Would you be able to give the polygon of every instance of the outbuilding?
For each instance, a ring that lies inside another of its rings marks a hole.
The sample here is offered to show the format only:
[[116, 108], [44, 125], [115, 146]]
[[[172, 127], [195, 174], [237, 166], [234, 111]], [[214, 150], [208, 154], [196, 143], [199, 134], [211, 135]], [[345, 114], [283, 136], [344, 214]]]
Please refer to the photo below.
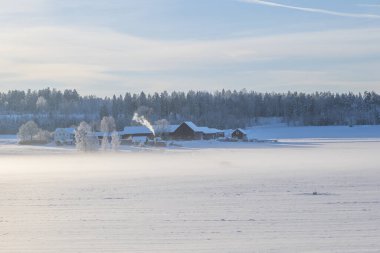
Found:
[[215, 128], [203, 127], [198, 127], [198, 129], [202, 134], [202, 139], [208, 140], [213, 139], [218, 139], [216, 138], [224, 137], [224, 131]]
[[218, 129], [205, 127], [199, 127], [192, 122], [190, 121], [186, 121], [181, 124], [176, 129], [171, 135], [172, 139], [193, 140], [210, 139], [214, 139], [220, 137], [224, 137], [224, 132]]

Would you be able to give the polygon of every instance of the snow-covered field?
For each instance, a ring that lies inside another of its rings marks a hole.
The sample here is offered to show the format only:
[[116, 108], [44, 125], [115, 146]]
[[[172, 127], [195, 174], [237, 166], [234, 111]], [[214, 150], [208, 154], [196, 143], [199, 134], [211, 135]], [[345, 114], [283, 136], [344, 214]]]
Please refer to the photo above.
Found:
[[[12, 137], [0, 139], [0, 252], [121, 252], [327, 252], [380, 252], [380, 128], [372, 127], [367, 136], [344, 135], [338, 130], [339, 136], [325, 132], [329, 136], [282, 135], [278, 143], [235, 143], [189, 142], [185, 148], [171, 149], [153, 149], [140, 152], [101, 153], [84, 155], [76, 153], [73, 149], [49, 147], [21, 147], [14, 144]], [[282, 131], [297, 131], [290, 128]]]

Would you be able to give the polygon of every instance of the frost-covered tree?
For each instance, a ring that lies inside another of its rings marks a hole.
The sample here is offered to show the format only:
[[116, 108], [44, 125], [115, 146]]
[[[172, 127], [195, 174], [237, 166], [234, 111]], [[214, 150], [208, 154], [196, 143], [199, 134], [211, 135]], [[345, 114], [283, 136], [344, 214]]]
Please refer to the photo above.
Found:
[[36, 106], [38, 110], [42, 111], [46, 108], [47, 104], [47, 100], [42, 96], [38, 97], [38, 98], [36, 102]]
[[101, 121], [100, 126], [100, 130], [105, 133], [110, 133], [116, 129], [116, 124], [114, 118], [111, 116], [104, 116]]
[[35, 135], [37, 135], [39, 131], [38, 125], [33, 121], [29, 121], [24, 124], [19, 128], [18, 137], [19, 138], [21, 143], [24, 142], [33, 142]]
[[111, 143], [112, 149], [115, 151], [119, 150], [120, 144], [121, 144], [120, 137], [118, 133], [119, 132], [113, 131], [111, 137], [112, 135]]
[[49, 143], [51, 141], [52, 137], [51, 133], [50, 132], [45, 130], [39, 129], [39, 130], [35, 137], [35, 140], [39, 142], [40, 143]]
[[104, 134], [104, 135], [101, 141], [101, 150], [106, 151], [108, 150], [110, 146], [108, 138], [108, 135]]
[[165, 119], [160, 119], [155, 122], [155, 134], [159, 136], [164, 137], [163, 134], [168, 132], [169, 125], [169, 121]]
[[19, 130], [18, 135], [18, 136], [20, 140], [19, 144], [45, 144], [50, 142], [52, 137], [50, 132], [45, 130], [40, 129], [37, 124], [33, 121], [28, 121], [28, 122], [22, 125]]
[[98, 139], [95, 135], [90, 125], [83, 121], [80, 124], [77, 128], [75, 132], [75, 134], [76, 146], [78, 150], [87, 152], [88, 151], [95, 151], [99, 149], [99, 143]]
[[111, 116], [104, 116], [101, 121], [100, 126], [101, 131], [103, 132], [103, 137], [101, 143], [101, 149], [104, 151], [108, 150], [110, 145], [109, 146], [109, 142], [108, 138], [111, 132], [115, 130], [116, 128], [116, 124], [114, 118]]

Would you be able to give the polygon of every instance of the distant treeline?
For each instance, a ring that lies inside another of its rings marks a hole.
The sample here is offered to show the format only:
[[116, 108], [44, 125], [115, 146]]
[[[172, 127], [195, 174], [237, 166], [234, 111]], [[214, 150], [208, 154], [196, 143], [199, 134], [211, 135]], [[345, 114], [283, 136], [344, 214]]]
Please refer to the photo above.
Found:
[[316, 92], [310, 94], [294, 92], [282, 93], [261, 93], [243, 90], [239, 91], [224, 90], [213, 92], [198, 91], [178, 92], [169, 93], [165, 91], [160, 93], [148, 94], [142, 92], [138, 94], [127, 93], [117, 96], [101, 98], [93, 96], [82, 96], [75, 90], [66, 90], [62, 91], [47, 88], [42, 90], [32, 91], [13, 90], [0, 94], [0, 133], [16, 133], [20, 125], [31, 119], [35, 120], [42, 129], [53, 130], [58, 127], [67, 127], [75, 125], [84, 120], [96, 127], [102, 117], [110, 115], [115, 118], [118, 129], [131, 124], [132, 117], [136, 111], [144, 115], [152, 122], [162, 119], [166, 119], [172, 124], [178, 123], [185, 120], [190, 120], [199, 125], [226, 129], [230, 128], [251, 126], [256, 124], [258, 119], [264, 117], [277, 117], [291, 125], [341, 125], [380, 124], [380, 96], [374, 92], [366, 92], [357, 94], [349, 93]]

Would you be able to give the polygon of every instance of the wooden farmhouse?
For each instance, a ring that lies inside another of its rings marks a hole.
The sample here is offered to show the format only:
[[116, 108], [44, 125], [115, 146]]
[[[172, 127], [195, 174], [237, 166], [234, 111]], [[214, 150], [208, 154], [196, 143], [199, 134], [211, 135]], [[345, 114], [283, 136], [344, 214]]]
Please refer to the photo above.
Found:
[[171, 136], [173, 139], [192, 140], [198, 140], [202, 139], [202, 134], [198, 129], [198, 128], [194, 123], [190, 121], [186, 121], [179, 125], [179, 126], [171, 135]]
[[231, 135], [232, 138], [240, 140], [248, 140], [248, 137], [246, 131], [240, 128], [238, 128], [234, 130]]
[[224, 137], [224, 132], [215, 128], [201, 127], [196, 126], [193, 122], [189, 121], [186, 121], [179, 125], [177, 129], [171, 134], [171, 138], [175, 139], [188, 140], [214, 139], [220, 137]]
[[[144, 126], [129, 126], [125, 127], [123, 131], [119, 132], [119, 134], [121, 137], [122, 143], [132, 143], [133, 138], [140, 137], [147, 137], [148, 139], [152, 139], [156, 137], [161, 137], [166, 139], [189, 140], [202, 140], [215, 139], [220, 137], [224, 137], [224, 131], [218, 129], [205, 127], [199, 127], [190, 121], [186, 121], [179, 125], [175, 125], [157, 126], [159, 125], [152, 126], [155, 132], [154, 134], [151, 130]], [[101, 135], [100, 138], [104, 135]]]

